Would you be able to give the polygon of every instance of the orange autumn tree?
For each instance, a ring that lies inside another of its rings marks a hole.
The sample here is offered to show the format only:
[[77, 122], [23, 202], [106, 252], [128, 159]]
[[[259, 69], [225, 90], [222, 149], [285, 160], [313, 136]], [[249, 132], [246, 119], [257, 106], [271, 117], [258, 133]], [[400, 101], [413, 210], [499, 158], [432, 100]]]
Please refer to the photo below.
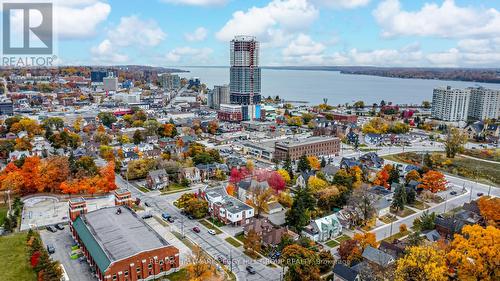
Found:
[[307, 156], [307, 159], [311, 168], [315, 170], [319, 170], [321, 168], [321, 164], [319, 160], [316, 156]]
[[389, 175], [388, 171], [385, 168], [383, 169], [377, 173], [376, 178], [373, 183], [375, 185], [384, 186], [382, 187], [388, 188], [389, 186], [388, 180], [390, 175]]
[[226, 190], [227, 194], [231, 196], [234, 196], [235, 189], [234, 185], [230, 183], [230, 184], [227, 185]]
[[364, 250], [367, 246], [371, 246], [375, 248], [379, 245], [378, 244], [376, 241], [376, 237], [374, 233], [369, 232], [364, 234], [358, 233], [354, 234], [353, 239], [357, 241], [362, 249]]
[[422, 178], [422, 182], [418, 187], [428, 190], [434, 193], [441, 191], [445, 191], [447, 188], [447, 182], [444, 175], [445, 174], [443, 174], [437, 171], [431, 170], [424, 174]]
[[496, 197], [483, 196], [479, 198], [478, 202], [478, 206], [480, 210], [480, 212], [483, 217], [488, 224], [493, 226], [498, 227], [500, 226], [500, 198]]
[[99, 191], [106, 193], [107, 193], [117, 188], [115, 181], [115, 165], [113, 161], [109, 161], [100, 171], [100, 178], [98, 182]]

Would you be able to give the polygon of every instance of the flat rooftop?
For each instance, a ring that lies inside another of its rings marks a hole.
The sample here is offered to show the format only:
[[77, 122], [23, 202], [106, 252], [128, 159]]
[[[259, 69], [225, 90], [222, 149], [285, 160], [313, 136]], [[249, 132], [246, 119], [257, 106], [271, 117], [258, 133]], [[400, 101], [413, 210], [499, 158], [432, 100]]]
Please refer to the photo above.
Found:
[[319, 137], [314, 137], [299, 139], [292, 139], [281, 141], [276, 142], [276, 145], [284, 146], [286, 147], [290, 147], [306, 145], [323, 142], [338, 139], [337, 137], [325, 137], [317, 136]]
[[[81, 216], [85, 225], [111, 262], [123, 259], [144, 251], [160, 248], [170, 244], [159, 235], [134, 213], [126, 207], [115, 206], [113, 207], [103, 208], [86, 214]], [[79, 235], [81, 230], [77, 227], [77, 231]], [[122, 212], [118, 214], [118, 209]]]

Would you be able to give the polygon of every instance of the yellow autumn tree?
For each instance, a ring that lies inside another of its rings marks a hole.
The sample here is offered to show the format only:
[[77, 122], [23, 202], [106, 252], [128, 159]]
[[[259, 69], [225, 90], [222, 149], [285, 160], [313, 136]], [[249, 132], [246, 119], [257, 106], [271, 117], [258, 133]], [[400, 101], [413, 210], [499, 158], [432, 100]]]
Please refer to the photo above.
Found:
[[277, 172], [281, 175], [284, 180], [285, 180], [286, 184], [289, 184], [291, 180], [289, 173], [285, 170], [283, 169], [279, 169]]
[[192, 254], [189, 256], [187, 261], [188, 263], [186, 267], [189, 277], [190, 281], [215, 280], [221, 280], [215, 275], [216, 270], [212, 263], [207, 260], [207, 256], [203, 254], [202, 250], [199, 246], [195, 246], [192, 251]]
[[310, 176], [308, 180], [308, 183], [307, 183], [309, 187], [312, 191], [317, 191], [322, 189], [328, 187], [328, 183], [322, 179], [318, 177], [314, 176]]
[[415, 246], [413, 247], [407, 248], [407, 252], [405, 256], [397, 260], [395, 275], [395, 280], [398, 281], [416, 280], [423, 281], [448, 281], [446, 263], [444, 257], [443, 259], [444, 252], [431, 246]]
[[492, 226], [484, 228], [478, 225], [468, 225], [463, 227], [461, 235], [457, 234], [451, 244], [451, 249], [447, 255], [448, 262], [451, 266], [456, 268], [459, 280], [482, 280], [486, 281], [493, 280], [497, 280], [500, 275], [500, 230]]

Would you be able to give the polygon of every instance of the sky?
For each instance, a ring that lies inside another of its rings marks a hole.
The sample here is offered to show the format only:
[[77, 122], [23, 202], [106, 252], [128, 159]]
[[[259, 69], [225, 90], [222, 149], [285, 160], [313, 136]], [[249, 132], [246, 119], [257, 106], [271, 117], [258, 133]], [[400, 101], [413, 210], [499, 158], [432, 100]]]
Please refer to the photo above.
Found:
[[195, 66], [206, 65], [227, 66], [229, 62], [229, 41], [236, 35], [254, 35], [261, 44], [261, 66], [298, 66], [342, 65], [428, 67], [500, 67], [500, 0], [266, 0], [54, 0], [54, 12], [58, 63], [69, 65], [92, 65], [135, 64], [161, 66]]

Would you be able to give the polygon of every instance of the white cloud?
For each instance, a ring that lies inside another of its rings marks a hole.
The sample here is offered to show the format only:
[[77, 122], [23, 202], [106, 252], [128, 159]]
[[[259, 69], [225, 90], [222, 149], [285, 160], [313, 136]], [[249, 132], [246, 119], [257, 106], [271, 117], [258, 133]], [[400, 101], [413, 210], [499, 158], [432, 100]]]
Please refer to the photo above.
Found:
[[210, 56], [213, 52], [213, 50], [209, 48], [200, 48], [184, 47], [180, 47], [172, 50], [164, 56], [164, 60], [171, 63], [179, 63], [181, 62], [186, 63], [186, 62], [198, 64], [204, 64], [210, 60]]
[[[54, 32], [57, 39], [83, 39], [95, 36], [96, 34], [98, 25], [107, 19], [111, 11], [111, 6], [107, 3], [96, 0], [53, 0], [53, 10]], [[12, 0], [13, 3], [24, 3], [27, 1], [16, 0]]]
[[168, 3], [185, 5], [200, 6], [208, 6], [219, 5], [223, 5], [227, 3], [227, 0], [160, 0], [163, 2]]
[[192, 42], [197, 42], [205, 40], [208, 34], [208, 33], [207, 29], [203, 27], [199, 27], [194, 31], [190, 33], [185, 33], [184, 36], [187, 41]]
[[113, 64], [124, 63], [128, 61], [128, 56], [124, 54], [120, 54], [113, 46], [109, 39], [106, 39], [97, 46], [91, 48], [92, 60], [93, 61], [100, 64]]
[[[259, 41], [266, 43], [275, 43], [276, 34], [282, 35], [296, 32], [306, 30], [318, 16], [318, 10], [305, 0], [274, 0], [263, 7], [253, 7], [245, 11], [236, 11], [228, 22], [217, 32], [216, 36], [219, 40], [228, 41], [237, 35], [249, 35], [256, 36]], [[284, 39], [283, 35], [276, 39]]]
[[391, 37], [403, 35], [434, 36], [448, 38], [464, 38], [472, 36], [483, 37], [496, 36], [500, 35], [500, 12], [492, 7], [488, 9], [471, 7], [458, 7], [453, 0], [445, 0], [441, 6], [434, 3], [427, 3], [418, 11], [405, 11], [401, 9], [401, 4], [399, 0], [386, 0], [381, 2], [373, 14], [377, 22], [383, 29], [382, 36], [387, 37]]
[[311, 0], [314, 4], [322, 5], [334, 8], [343, 9], [351, 9], [360, 7], [365, 6], [371, 1], [369, 0]]
[[314, 41], [307, 35], [301, 33], [293, 40], [290, 43], [282, 52], [284, 61], [287, 63], [322, 64], [324, 59], [323, 54], [325, 47], [323, 44]]
[[118, 26], [108, 31], [108, 37], [110, 41], [118, 46], [130, 46], [132, 45], [147, 46], [151, 47], [159, 44], [166, 38], [166, 34], [158, 25], [154, 20], [142, 20], [134, 15], [127, 17], [122, 17]]

